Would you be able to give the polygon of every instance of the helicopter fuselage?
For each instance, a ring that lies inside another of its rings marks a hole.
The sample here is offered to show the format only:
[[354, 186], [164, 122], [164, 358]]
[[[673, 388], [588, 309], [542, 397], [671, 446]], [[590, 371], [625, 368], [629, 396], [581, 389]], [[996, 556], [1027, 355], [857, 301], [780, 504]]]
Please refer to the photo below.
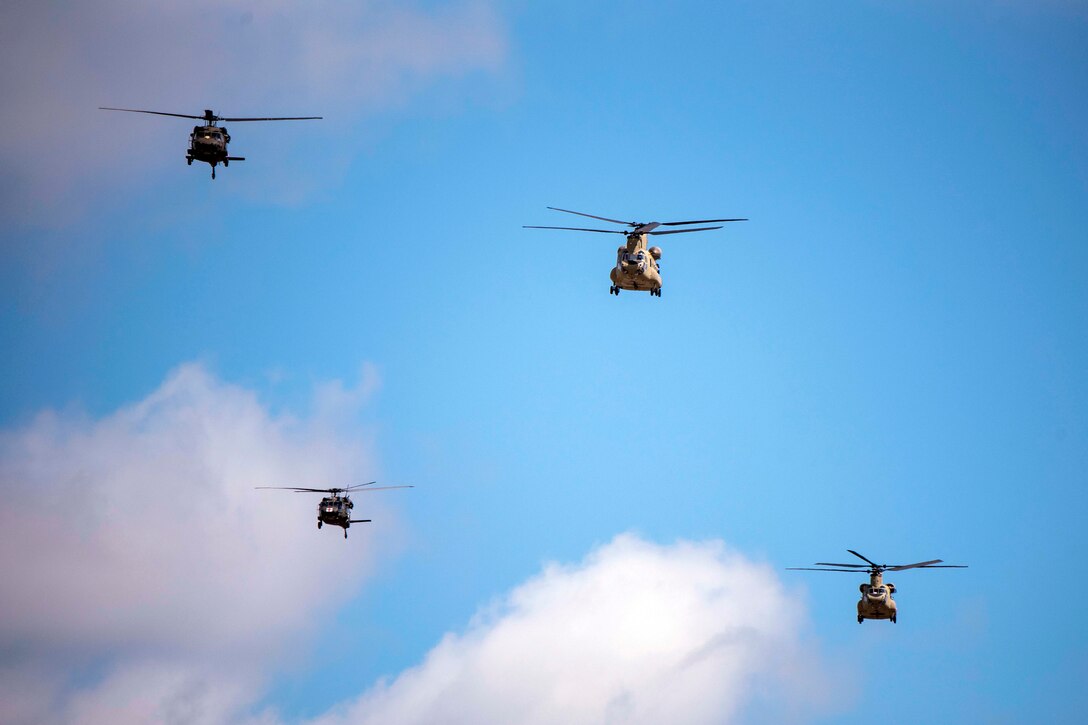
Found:
[[195, 127], [190, 135], [190, 144], [186, 156], [187, 163], [191, 165], [193, 161], [209, 163], [213, 170], [213, 179], [215, 166], [220, 163], [229, 167], [229, 161], [244, 160], [244, 157], [230, 157], [227, 146], [230, 141], [230, 136], [225, 127], [220, 127], [213, 124], [200, 125]]
[[878, 572], [872, 574], [869, 584], [862, 583], [859, 587], [862, 596], [857, 604], [857, 611], [859, 624], [863, 619], [890, 620], [895, 623], [897, 614], [897, 606], [892, 596], [895, 591], [894, 584], [883, 582], [882, 574]]
[[654, 292], [662, 287], [662, 279], [658, 262], [661, 255], [659, 247], [647, 248], [647, 238], [645, 234], [629, 234], [625, 245], [618, 248], [616, 264], [609, 275], [616, 288], [628, 290]]
[[353, 502], [347, 496], [330, 496], [322, 499], [317, 508], [319, 524], [327, 524], [341, 527], [345, 529], [350, 527]]

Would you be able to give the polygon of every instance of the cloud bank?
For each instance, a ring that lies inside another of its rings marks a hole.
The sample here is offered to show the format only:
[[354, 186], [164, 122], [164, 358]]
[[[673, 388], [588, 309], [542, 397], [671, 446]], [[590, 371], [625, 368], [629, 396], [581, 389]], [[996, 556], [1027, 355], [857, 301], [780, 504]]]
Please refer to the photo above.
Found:
[[[313, 627], [356, 593], [376, 557], [387, 556], [396, 520], [389, 511], [377, 511], [382, 536], [357, 526], [346, 543], [335, 532], [315, 530], [311, 497], [253, 490], [254, 485], [334, 485], [360, 480], [371, 464], [365, 432], [351, 421], [377, 383], [374, 371], [365, 368], [356, 386], [332, 381], [315, 387], [310, 415], [273, 414], [252, 391], [219, 380], [198, 364], [183, 365], [148, 397], [97, 420], [75, 413], [46, 411], [19, 428], [0, 434], [0, 723], [282, 723], [282, 718], [261, 703], [270, 680], [292, 658], [311, 652]], [[447, 633], [417, 665], [330, 709], [314, 725], [358, 723], [697, 723], [807, 721], [834, 711], [844, 697], [829, 663], [807, 639], [803, 601], [785, 588], [773, 570], [729, 550], [721, 541], [659, 545], [627, 533], [596, 549], [575, 565], [552, 564], [482, 610], [460, 633]], [[366, 500], [368, 514], [380, 501]]]
[[[183, 365], [147, 398], [96, 421], [74, 413], [44, 412], [23, 428], [0, 432], [0, 653], [0, 720], [4, 722], [228, 722], [259, 695], [263, 674], [309, 634], [315, 621], [356, 592], [396, 521], [389, 513], [377, 512], [387, 536], [371, 539], [366, 527], [356, 527], [347, 543], [335, 532], [315, 530], [316, 496], [252, 490], [254, 486], [329, 486], [359, 481], [371, 466], [365, 432], [352, 424], [347, 408], [360, 405], [372, 383], [365, 373], [358, 389], [326, 384], [317, 394], [314, 414], [306, 418], [272, 414], [251, 391], [218, 380], [200, 365]], [[367, 500], [368, 513], [379, 502]]]
[[737, 721], [755, 704], [761, 708], [759, 721], [804, 721], [826, 715], [844, 694], [827, 673], [830, 668], [802, 638], [802, 609], [796, 597], [785, 590], [772, 570], [727, 550], [720, 541], [662, 546], [625, 534], [589, 554], [579, 565], [567, 566], [552, 564], [479, 615], [462, 634], [448, 634], [427, 655], [422, 663], [314, 722], [319, 725], [350, 723], [723, 723]]
[[[0, 183], [0, 214], [56, 218], [58, 205], [102, 197], [106, 192], [182, 160], [191, 121], [97, 111], [103, 105], [197, 114], [208, 107], [225, 116], [324, 115], [327, 120], [280, 130], [275, 147], [261, 148], [256, 124], [246, 124], [248, 151], [272, 153], [287, 170], [276, 181], [313, 182], [298, 177], [318, 161], [328, 174], [336, 160], [358, 150], [345, 130], [361, 118], [399, 104], [428, 84], [501, 68], [507, 56], [506, 32], [492, 4], [486, 0], [452, 0], [446, 3], [316, 0], [306, 3], [248, 0], [190, 0], [181, 4], [122, 0], [63, 4], [15, 0], [0, 9], [0, 126], [0, 164], [6, 171]], [[323, 149], [334, 133], [337, 139], [335, 156]], [[294, 154], [301, 142], [307, 152]], [[135, 177], [125, 182], [118, 172]]]

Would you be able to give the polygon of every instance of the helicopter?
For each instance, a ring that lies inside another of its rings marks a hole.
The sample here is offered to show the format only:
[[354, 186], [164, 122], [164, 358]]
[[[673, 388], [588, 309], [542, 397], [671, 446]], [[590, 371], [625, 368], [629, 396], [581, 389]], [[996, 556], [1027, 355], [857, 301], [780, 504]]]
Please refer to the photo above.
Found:
[[137, 109], [99, 107], [100, 110], [135, 112], [157, 115], [196, 119], [205, 121], [203, 125], [195, 126], [190, 136], [190, 144], [186, 156], [187, 163], [191, 166], [194, 161], [209, 163], [212, 167], [211, 178], [215, 180], [215, 166], [221, 162], [225, 168], [229, 166], [229, 162], [245, 160], [245, 157], [228, 155], [227, 145], [231, 139], [226, 127], [218, 126], [219, 121], [239, 122], [301, 120], [318, 120], [323, 117], [278, 117], [256, 118], [232, 118], [218, 116], [206, 108], [202, 116]]
[[347, 493], [361, 491], [366, 492], [370, 491], [407, 488], [414, 488], [410, 485], [384, 486], [372, 488], [363, 488], [374, 485], [376, 481], [366, 483], [353, 485], [342, 488], [331, 488], [325, 489], [298, 487], [255, 487], [256, 489], [275, 490], [288, 490], [296, 492], [328, 493], [322, 499], [317, 508], [318, 521], [317, 528], [321, 529], [326, 524], [343, 527], [344, 531], [344, 538], [347, 539], [347, 530], [351, 524], [371, 522], [371, 519], [351, 519], [354, 505]]
[[888, 571], [900, 571], [910, 569], [968, 568], [962, 565], [943, 565], [940, 559], [905, 565], [876, 564], [856, 551], [846, 550], [850, 553], [866, 562], [868, 566], [860, 564], [818, 562], [814, 566], [830, 568], [816, 568], [788, 567], [789, 570], [822, 571], [831, 571], [857, 573], [868, 571], [871, 583], [859, 585], [861, 597], [857, 605], [857, 620], [860, 625], [865, 619], [889, 619], [893, 624], [897, 622], [897, 606], [892, 596], [896, 590], [895, 584], [883, 582], [883, 572]]
[[666, 222], [629, 222], [553, 207], [546, 208], [627, 226], [630, 230], [597, 229], [547, 226], [526, 226], [522, 228], [551, 229], [624, 234], [627, 242], [617, 249], [617, 261], [610, 274], [612, 284], [608, 292], [618, 296], [621, 289], [650, 292], [651, 296], [661, 297], [662, 281], [660, 270], [661, 248], [656, 246], [647, 248], [647, 236], [694, 232], [718, 229], [723, 227], [715, 226], [670, 230], [657, 230], [658, 227], [727, 222], [748, 221], [740, 218]]

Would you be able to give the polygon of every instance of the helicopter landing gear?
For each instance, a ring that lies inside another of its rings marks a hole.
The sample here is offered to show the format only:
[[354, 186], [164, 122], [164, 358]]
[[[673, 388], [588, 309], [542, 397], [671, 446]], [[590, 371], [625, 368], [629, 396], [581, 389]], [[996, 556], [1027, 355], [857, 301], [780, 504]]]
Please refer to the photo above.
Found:
[[215, 167], [213, 164], [211, 174], [211, 178], [214, 180], [216, 177]]
[[661, 297], [661, 289], [659, 286], [658, 288], [650, 290], [651, 295], [654, 296]]
[[893, 624], [895, 624], [897, 620], [897, 619], [896, 615], [892, 615], [890, 619]]
[[857, 621], [860, 625], [864, 620], [864, 618], [860, 615], [858, 615], [857, 620]]
[[317, 523], [317, 528], [320, 530], [322, 528], [323, 524], [323, 522], [319, 520]]
[[618, 297], [619, 292], [619, 288], [613, 285], [614, 286], [610, 286], [609, 291], [610, 295], [617, 295]]
[[344, 531], [344, 535], [345, 541], [348, 537], [348, 533], [346, 528]]
[[223, 162], [223, 164], [225, 168], [229, 166], [229, 159], [224, 159]]
[[193, 161], [193, 159], [192, 157], [188, 157], [186, 158], [187, 162], [187, 165], [191, 166]]

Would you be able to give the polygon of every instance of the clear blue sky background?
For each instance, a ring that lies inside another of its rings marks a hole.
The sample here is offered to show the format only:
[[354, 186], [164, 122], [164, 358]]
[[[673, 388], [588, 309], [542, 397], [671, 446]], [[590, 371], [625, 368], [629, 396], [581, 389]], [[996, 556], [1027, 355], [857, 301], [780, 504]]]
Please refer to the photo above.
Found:
[[[509, 34], [509, 57], [500, 74], [434, 84], [354, 127], [317, 131], [236, 125], [232, 149], [249, 157], [209, 182], [206, 168], [180, 164], [188, 125], [133, 116], [107, 119], [120, 132], [155, 123], [167, 147], [99, 170], [112, 187], [69, 216], [14, 216], [3, 223], [0, 277], [0, 420], [15, 427], [43, 408], [77, 404], [98, 416], [146, 395], [178, 363], [201, 358], [222, 378], [254, 388], [276, 409], [302, 406], [314, 381], [355, 377], [364, 360], [377, 365], [383, 385], [365, 414], [374, 427], [383, 480], [418, 486], [393, 504], [413, 532], [410, 546], [336, 616], [338, 642], [301, 653], [298, 671], [285, 673], [266, 700], [289, 715], [311, 715], [414, 662], [447, 631], [460, 629], [478, 606], [536, 572], [544, 559], [573, 560], [623, 530], [657, 541], [716, 538], [778, 568], [842, 559], [848, 547], [885, 561], [942, 558], [971, 569], [898, 574], [900, 624], [854, 623], [857, 576], [782, 572], [807, 607], [821, 646], [861, 663], [858, 701], [838, 722], [861, 722], [888, 711], [896, 722], [1046, 721], [1088, 708], [1088, 631], [1080, 604], [1086, 600], [1088, 419], [1088, 7], [1081, 2], [504, 3], [498, 7]], [[663, 238], [664, 297], [607, 293], [616, 240], [599, 235], [520, 229], [523, 224], [570, 224], [548, 205], [632, 220], [751, 217], [722, 231]], [[295, 203], [278, 203], [246, 192], [278, 159], [285, 136], [296, 157], [311, 141], [318, 160], [352, 148], [332, 180]], [[100, 105], [141, 104], [141, 89], [126, 88]], [[239, 113], [324, 112], [292, 107], [228, 110]]]

